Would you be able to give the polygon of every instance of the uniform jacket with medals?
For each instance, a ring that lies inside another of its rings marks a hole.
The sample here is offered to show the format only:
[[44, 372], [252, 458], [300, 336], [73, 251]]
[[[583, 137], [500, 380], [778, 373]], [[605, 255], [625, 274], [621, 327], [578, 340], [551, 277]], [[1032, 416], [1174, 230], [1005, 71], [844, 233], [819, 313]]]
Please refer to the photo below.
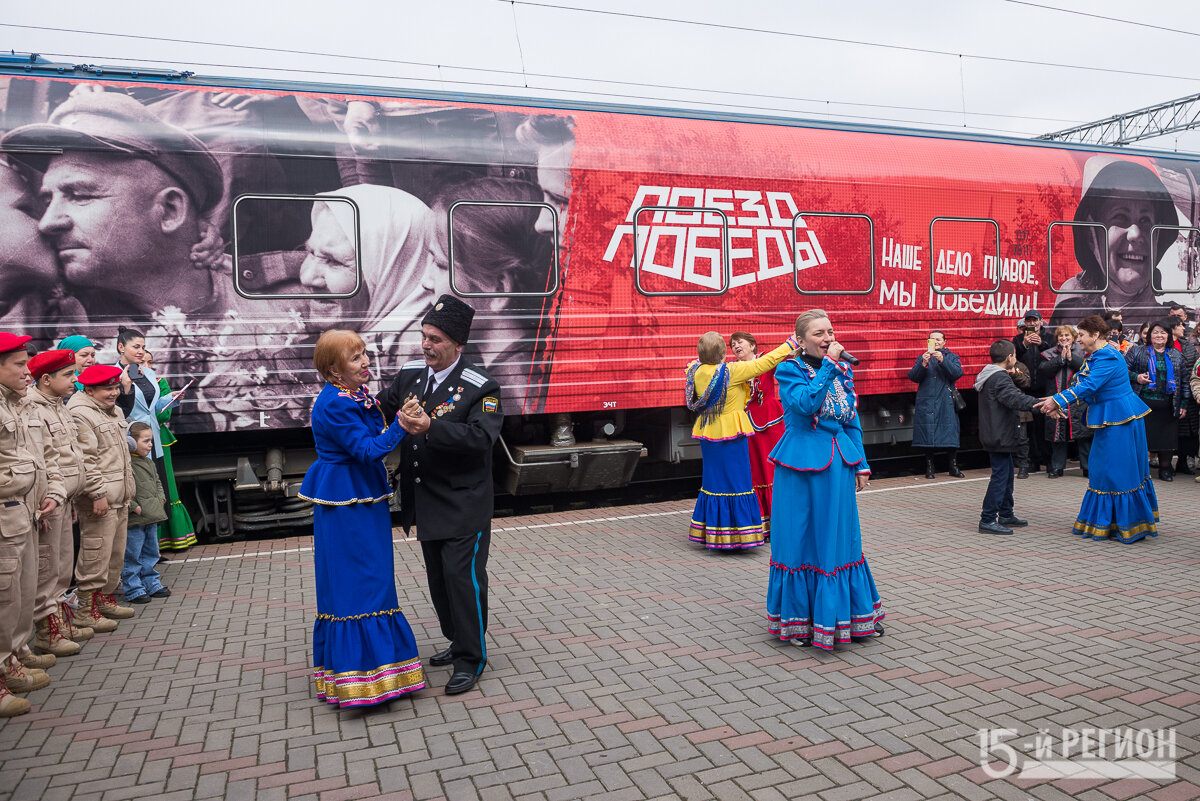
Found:
[[[493, 511], [492, 450], [503, 422], [499, 384], [480, 367], [461, 359], [424, 405], [432, 421], [427, 433], [407, 436], [399, 445], [400, 465], [397, 474], [401, 504], [401, 521], [406, 531], [415, 524], [421, 541], [449, 539], [473, 535], [489, 526]], [[430, 374], [424, 359], [405, 362], [390, 386], [378, 396], [386, 419], [392, 419], [408, 396], [423, 397]]]

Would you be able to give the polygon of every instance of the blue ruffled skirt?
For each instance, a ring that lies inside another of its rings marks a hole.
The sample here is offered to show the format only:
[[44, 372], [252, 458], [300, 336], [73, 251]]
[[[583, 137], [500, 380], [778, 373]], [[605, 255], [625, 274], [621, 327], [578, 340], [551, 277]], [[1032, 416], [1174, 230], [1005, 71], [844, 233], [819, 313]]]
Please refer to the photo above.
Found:
[[747, 436], [719, 441], [701, 440], [702, 463], [702, 484], [691, 521], [689, 541], [705, 544], [705, 548], [725, 550], [754, 548], [764, 544], [763, 522], [757, 496], [752, 485]]
[[884, 619], [881, 601], [863, 551], [855, 491], [855, 469], [837, 458], [823, 470], [801, 471], [776, 465], [772, 515], [771, 560], [767, 597], [768, 632], [784, 640], [812, 639], [813, 645], [828, 650], [853, 639], [874, 636], [876, 623]]
[[1157, 498], [1150, 478], [1144, 420], [1137, 418], [1125, 423], [1095, 429], [1089, 460], [1089, 485], [1073, 528], [1074, 533], [1090, 539], [1106, 539], [1111, 535], [1123, 543], [1131, 543], [1146, 537], [1156, 537], [1159, 517]]
[[352, 707], [378, 704], [425, 687], [425, 682], [412, 630], [398, 604], [394, 574], [394, 560], [389, 508], [386, 502], [335, 506], [314, 504], [314, 556], [316, 579], [317, 618], [313, 631], [314, 680], [318, 698], [338, 707]]

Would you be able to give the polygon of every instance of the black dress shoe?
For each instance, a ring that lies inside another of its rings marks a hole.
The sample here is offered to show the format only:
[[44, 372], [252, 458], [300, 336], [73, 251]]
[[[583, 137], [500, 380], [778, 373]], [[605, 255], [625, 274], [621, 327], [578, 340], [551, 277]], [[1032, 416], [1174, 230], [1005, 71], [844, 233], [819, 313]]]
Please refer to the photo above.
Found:
[[1029, 475], [1029, 471], [1024, 467], [1019, 467], [1016, 477], [1018, 479], [1028, 479]]
[[1009, 535], [1013, 534], [1013, 530], [993, 521], [994, 522], [980, 523], [978, 529], [982, 533], [987, 533], [999, 535]]
[[1026, 520], [1015, 517], [1000, 517], [998, 521], [1001, 525], [1013, 528], [1018, 527], [1023, 527], [1028, 525], [1028, 521]]
[[150, 597], [155, 598], [166, 598], [171, 596], [171, 592], [169, 588], [164, 586], [158, 590], [150, 595]]
[[1159, 472], [1159, 476], [1162, 481], [1171, 482], [1173, 481], [1173, 473], [1169, 470], [1165, 470], [1160, 468]]
[[1047, 470], [1047, 479], [1053, 479], [1061, 477], [1063, 475], [1062, 471], [1054, 470]]
[[431, 666], [444, 666], [453, 663], [452, 648], [447, 648], [447, 649], [431, 656], [428, 661]]
[[885, 632], [884, 626], [881, 623], [877, 622], [875, 624], [875, 636], [883, 636]]
[[151, 602], [150, 595], [142, 595], [131, 599], [125, 599], [126, 603], [137, 604], [147, 604]]
[[451, 677], [445, 686], [445, 693], [448, 695], [454, 695], [463, 693], [468, 691], [474, 687], [477, 681], [478, 676], [476, 674], [464, 671], [456, 671]]
[[960, 470], [956, 466], [952, 465], [948, 473], [949, 477], [960, 478], [964, 478], [965, 474]]

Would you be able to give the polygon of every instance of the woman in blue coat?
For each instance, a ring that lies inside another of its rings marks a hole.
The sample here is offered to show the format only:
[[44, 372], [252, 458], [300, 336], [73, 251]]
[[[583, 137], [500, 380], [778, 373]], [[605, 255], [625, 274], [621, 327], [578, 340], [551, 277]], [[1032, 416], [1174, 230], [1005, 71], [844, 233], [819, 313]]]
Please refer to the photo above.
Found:
[[311, 421], [318, 457], [304, 477], [299, 496], [314, 503], [314, 552], [317, 616], [313, 632], [314, 681], [318, 698], [340, 708], [378, 704], [425, 687], [425, 682], [413, 634], [399, 604], [395, 586], [392, 532], [388, 499], [393, 495], [382, 459], [406, 436], [400, 423], [409, 408], [399, 411], [389, 426], [376, 399], [366, 390], [370, 363], [363, 340], [351, 330], [324, 331], [314, 349], [314, 364], [326, 382], [313, 406]]
[[1157, 536], [1158, 506], [1153, 484], [1150, 479], [1144, 419], [1151, 409], [1137, 397], [1130, 384], [1126, 362], [1116, 346], [1108, 341], [1108, 322], [1094, 314], [1080, 321], [1078, 341], [1090, 355], [1069, 388], [1041, 401], [1037, 406], [1043, 413], [1055, 417], [1067, 415], [1070, 404], [1080, 401], [1087, 402], [1086, 425], [1095, 431], [1090, 456], [1089, 485], [1072, 531], [1086, 538], [1101, 540], [1113, 536], [1120, 542], [1131, 543], [1144, 538]]
[[884, 613], [863, 549], [855, 493], [865, 487], [870, 473], [864, 452], [852, 370], [838, 359], [843, 350], [824, 311], [815, 308], [797, 318], [796, 335], [804, 350], [797, 358], [785, 361], [776, 368], [786, 432], [769, 457], [775, 464], [772, 516], [771, 561], [767, 601], [768, 632], [781, 639], [832, 650], [835, 644], [882, 634]]
[[934, 331], [929, 334], [926, 351], [918, 356], [908, 374], [909, 379], [918, 384], [913, 423], [913, 447], [926, 450], [926, 479], [935, 478], [934, 455], [937, 450], [948, 450], [948, 474], [959, 479], [964, 476], [957, 466], [957, 451], [960, 441], [959, 419], [950, 390], [963, 375], [959, 356], [947, 349], [944, 332]]

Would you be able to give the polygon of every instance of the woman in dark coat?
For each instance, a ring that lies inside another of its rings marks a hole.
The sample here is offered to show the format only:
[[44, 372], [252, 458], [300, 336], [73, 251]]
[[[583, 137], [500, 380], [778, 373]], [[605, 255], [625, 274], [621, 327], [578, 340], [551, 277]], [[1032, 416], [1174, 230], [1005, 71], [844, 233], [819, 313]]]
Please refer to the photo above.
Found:
[[[1088, 455], [1091, 443], [1091, 432], [1084, 422], [1087, 406], [1082, 400], [1070, 404], [1070, 415], [1059, 418], [1045, 416], [1045, 438], [1051, 445], [1051, 459], [1046, 476], [1051, 479], [1061, 477], [1066, 463], [1068, 442], [1076, 441], [1082, 470], [1085, 478], [1088, 474]], [[1040, 382], [1048, 394], [1057, 394], [1069, 388], [1075, 375], [1084, 364], [1085, 355], [1081, 346], [1076, 343], [1076, 331], [1071, 325], [1061, 325], [1055, 331], [1056, 347], [1041, 352], [1038, 370]]]
[[1183, 369], [1183, 355], [1172, 346], [1171, 327], [1173, 321], [1161, 321], [1152, 324], [1148, 332], [1149, 344], [1132, 348], [1124, 355], [1134, 391], [1150, 409], [1150, 414], [1144, 419], [1148, 450], [1158, 455], [1160, 480], [1173, 481], [1171, 462], [1178, 440], [1178, 420], [1186, 416], [1184, 401], [1184, 385], [1189, 379]]
[[940, 449], [949, 451], [949, 476], [961, 478], [964, 474], [958, 469], [956, 457], [960, 436], [959, 421], [950, 390], [963, 373], [959, 357], [946, 348], [945, 335], [940, 331], [932, 331], [929, 337], [926, 351], [919, 355], [908, 374], [909, 379], [918, 384], [914, 416], [913, 447], [926, 449], [926, 479], [935, 478], [934, 453]]

